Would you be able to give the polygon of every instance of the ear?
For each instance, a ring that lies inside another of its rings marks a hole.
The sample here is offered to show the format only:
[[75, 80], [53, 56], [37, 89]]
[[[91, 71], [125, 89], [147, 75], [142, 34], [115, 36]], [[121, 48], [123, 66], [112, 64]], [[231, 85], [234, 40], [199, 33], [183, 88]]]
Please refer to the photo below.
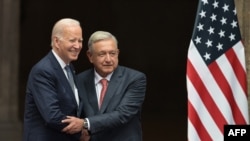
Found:
[[117, 55], [119, 55], [120, 51], [121, 50], [117, 49]]
[[93, 63], [92, 57], [93, 55], [88, 49], [86, 53], [86, 54], [90, 62]]
[[60, 39], [58, 37], [54, 36], [53, 39], [54, 46], [57, 48], [59, 48], [59, 44], [58, 46]]

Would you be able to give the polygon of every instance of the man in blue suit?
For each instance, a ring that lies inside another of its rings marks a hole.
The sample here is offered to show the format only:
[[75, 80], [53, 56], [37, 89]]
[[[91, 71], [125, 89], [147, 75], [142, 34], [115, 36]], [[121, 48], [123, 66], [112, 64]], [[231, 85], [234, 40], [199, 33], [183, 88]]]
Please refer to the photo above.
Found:
[[[60, 20], [54, 25], [51, 38], [51, 42], [52, 50], [36, 64], [33, 67], [30, 72], [27, 84], [25, 104], [24, 123], [24, 128], [23, 141], [79, 141], [82, 136], [83, 119], [77, 118], [81, 115], [82, 98], [78, 96], [77, 84], [73, 82], [68, 81], [70, 77], [75, 76], [74, 73], [68, 75], [65, 69], [66, 65], [70, 67], [69, 72], [74, 72], [74, 70], [71, 61], [77, 60], [79, 54], [82, 48], [82, 43], [83, 39], [82, 34], [82, 30], [79, 21], [72, 19], [66, 18]], [[70, 129], [74, 130], [75, 134], [69, 135], [61, 130], [69, 124], [62, 123], [62, 119], [70, 118], [73, 121], [70, 125]]]
[[[92, 34], [88, 42], [88, 47], [87, 55], [90, 61], [94, 66], [94, 68], [85, 71], [79, 74], [77, 77], [79, 88], [79, 93], [83, 97], [83, 106], [84, 126], [89, 132], [91, 141], [142, 141], [141, 112], [141, 108], [144, 101], [146, 90], [146, 78], [145, 74], [133, 69], [118, 65], [118, 56], [119, 52], [117, 40], [111, 33], [103, 31], [98, 31]], [[108, 84], [105, 96], [101, 102], [102, 97], [101, 92], [104, 86], [103, 87], [100, 81], [105, 78]], [[66, 132], [71, 132], [67, 127], [63, 130]], [[69, 118], [63, 121], [71, 122]]]

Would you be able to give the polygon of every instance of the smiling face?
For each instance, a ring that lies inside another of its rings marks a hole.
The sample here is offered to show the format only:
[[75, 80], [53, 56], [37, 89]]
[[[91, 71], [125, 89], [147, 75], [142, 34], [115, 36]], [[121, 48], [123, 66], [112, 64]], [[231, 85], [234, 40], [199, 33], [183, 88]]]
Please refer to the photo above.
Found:
[[100, 76], [105, 77], [116, 69], [118, 65], [118, 60], [119, 50], [114, 40], [110, 38], [110, 39], [101, 40], [94, 43], [93, 43], [91, 52], [90, 50], [87, 51], [87, 55], [89, 59], [90, 62], [93, 63], [94, 66], [97, 72]]
[[53, 36], [53, 48], [54, 50], [66, 64], [70, 63], [72, 61], [77, 60], [79, 54], [82, 48], [82, 40], [83, 42], [82, 35], [82, 31], [81, 27], [77, 25], [72, 25], [74, 26], [68, 26], [64, 27], [63, 31], [61, 32], [60, 36]]

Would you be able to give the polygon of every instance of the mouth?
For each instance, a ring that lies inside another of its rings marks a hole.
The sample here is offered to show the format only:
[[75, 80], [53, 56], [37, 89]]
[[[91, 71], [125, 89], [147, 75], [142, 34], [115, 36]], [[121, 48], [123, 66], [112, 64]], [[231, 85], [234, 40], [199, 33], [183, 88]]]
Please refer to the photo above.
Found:
[[80, 52], [76, 50], [72, 50], [70, 51], [72, 55], [78, 55], [79, 53]]
[[112, 67], [114, 65], [110, 64], [107, 64], [102, 66], [106, 67]]

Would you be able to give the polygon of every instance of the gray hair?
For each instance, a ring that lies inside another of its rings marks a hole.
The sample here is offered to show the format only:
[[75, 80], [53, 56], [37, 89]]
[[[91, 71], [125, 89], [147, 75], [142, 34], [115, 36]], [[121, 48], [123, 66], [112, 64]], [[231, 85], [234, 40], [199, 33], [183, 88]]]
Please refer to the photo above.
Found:
[[97, 31], [93, 33], [90, 37], [88, 41], [88, 47], [89, 51], [92, 51], [92, 48], [93, 44], [99, 41], [104, 40], [111, 39], [115, 41], [116, 47], [118, 44], [118, 42], [115, 36], [110, 33], [106, 31]]
[[64, 18], [56, 22], [52, 30], [51, 39], [51, 46], [53, 46], [53, 37], [55, 36], [59, 38], [63, 38], [62, 37], [65, 27], [74, 26], [80, 26], [80, 22], [77, 20], [69, 18]]

